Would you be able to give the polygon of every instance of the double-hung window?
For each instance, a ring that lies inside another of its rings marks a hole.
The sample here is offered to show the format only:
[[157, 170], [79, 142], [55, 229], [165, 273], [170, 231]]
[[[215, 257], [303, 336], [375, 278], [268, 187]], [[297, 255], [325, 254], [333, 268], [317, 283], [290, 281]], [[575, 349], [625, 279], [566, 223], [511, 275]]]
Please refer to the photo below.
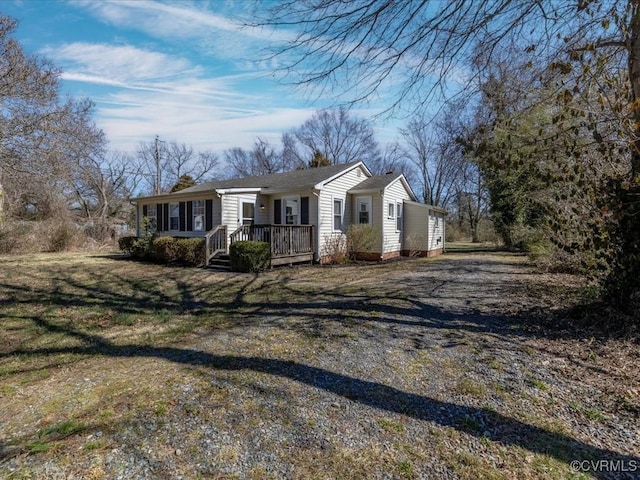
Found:
[[397, 203], [396, 208], [396, 231], [402, 231], [403, 219], [403, 204], [401, 203]]
[[205, 231], [205, 200], [195, 200], [192, 205], [193, 211], [193, 231]]
[[148, 224], [148, 228], [154, 232], [157, 228], [157, 205], [155, 204], [151, 204], [147, 205], [147, 211], [146, 216]]
[[343, 219], [343, 199], [333, 199], [333, 227], [334, 231], [339, 231], [342, 229]]
[[357, 224], [370, 224], [371, 220], [370, 219], [370, 209], [371, 197], [356, 197], [357, 219]]
[[169, 203], [169, 229], [173, 231], [178, 231], [180, 227], [180, 223], [179, 214], [180, 211], [178, 203]]
[[393, 202], [389, 202], [388, 205], [387, 218], [390, 219], [394, 219], [395, 217], [395, 205]]

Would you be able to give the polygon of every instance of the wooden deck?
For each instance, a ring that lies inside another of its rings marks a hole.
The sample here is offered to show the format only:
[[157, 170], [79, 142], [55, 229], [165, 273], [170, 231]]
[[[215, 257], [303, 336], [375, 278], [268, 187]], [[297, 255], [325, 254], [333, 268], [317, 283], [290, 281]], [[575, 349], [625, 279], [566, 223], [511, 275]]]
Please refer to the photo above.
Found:
[[243, 225], [231, 234], [230, 239], [231, 244], [237, 241], [248, 240], [266, 242], [270, 244], [271, 258], [271, 266], [307, 262], [312, 262], [314, 255], [314, 227], [311, 225], [280, 225], [258, 224], [256, 225]]

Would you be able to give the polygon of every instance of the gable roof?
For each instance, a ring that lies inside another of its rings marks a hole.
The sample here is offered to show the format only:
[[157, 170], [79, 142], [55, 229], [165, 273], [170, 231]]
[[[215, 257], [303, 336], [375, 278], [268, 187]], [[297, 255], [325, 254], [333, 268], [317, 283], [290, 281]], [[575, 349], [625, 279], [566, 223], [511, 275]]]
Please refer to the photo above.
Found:
[[414, 202], [416, 197], [406, 179], [402, 173], [395, 173], [391, 172], [384, 175], [374, 176], [368, 178], [363, 181], [349, 190], [348, 193], [354, 193], [375, 191], [379, 191], [383, 190], [396, 181], [400, 180]]
[[207, 182], [175, 192], [161, 195], [166, 197], [179, 196], [212, 191], [225, 190], [239, 190], [254, 189], [266, 194], [292, 190], [299, 190], [315, 188], [321, 188], [325, 184], [337, 177], [356, 167], [361, 166], [369, 176], [370, 172], [362, 162], [352, 162], [345, 164], [341, 164], [274, 174], [255, 176], [235, 179]]

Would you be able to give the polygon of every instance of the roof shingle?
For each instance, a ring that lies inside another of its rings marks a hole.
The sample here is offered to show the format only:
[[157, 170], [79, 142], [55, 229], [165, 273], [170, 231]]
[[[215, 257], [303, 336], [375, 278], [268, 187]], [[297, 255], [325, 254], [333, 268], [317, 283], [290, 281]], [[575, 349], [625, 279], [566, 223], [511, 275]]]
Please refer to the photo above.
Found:
[[352, 162], [352, 163], [333, 165], [325, 167], [313, 168], [282, 173], [208, 182], [184, 189], [174, 193], [184, 194], [204, 192], [218, 189], [245, 188], [288, 189], [300, 189], [311, 188], [315, 185], [354, 166], [361, 162]]

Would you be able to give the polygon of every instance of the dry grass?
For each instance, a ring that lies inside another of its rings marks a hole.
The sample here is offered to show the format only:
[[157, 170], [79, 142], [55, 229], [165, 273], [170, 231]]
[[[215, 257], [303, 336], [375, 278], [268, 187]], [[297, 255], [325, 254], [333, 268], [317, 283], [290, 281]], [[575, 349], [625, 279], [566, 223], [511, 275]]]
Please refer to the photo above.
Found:
[[[583, 444], [571, 445], [576, 434], [555, 418], [547, 397], [558, 390], [535, 375], [507, 395], [496, 395], [496, 384], [513, 367], [485, 345], [498, 336], [520, 348], [509, 332], [477, 333], [455, 322], [450, 325], [430, 319], [441, 314], [423, 299], [436, 296], [439, 283], [430, 284], [428, 275], [415, 281], [418, 270], [437, 271], [463, 255], [380, 264], [280, 269], [259, 275], [226, 273], [137, 263], [103, 255], [71, 254], [0, 257], [0, 311], [3, 333], [0, 339], [0, 446], [0, 475], [28, 476], [42, 474], [43, 464], [78, 478], [112, 478], [116, 467], [107, 458], [127, 453], [155, 465], [149, 472], [132, 472], [130, 477], [297, 478], [420, 478], [427, 472], [453, 472], [460, 478], [590, 478], [570, 475], [568, 462]], [[483, 413], [482, 405], [497, 398], [502, 404], [486, 411], [489, 419], [511, 425], [518, 417], [542, 432], [569, 452], [550, 457], [542, 445], [527, 451], [523, 444], [484, 431], [491, 428], [466, 411]], [[606, 416], [595, 407], [570, 410], [590, 422], [601, 424]], [[483, 378], [480, 369], [470, 380], [463, 376], [470, 367], [486, 369], [501, 378]], [[468, 298], [451, 296], [450, 309], [460, 311]], [[522, 258], [493, 254], [495, 262], [520, 263]], [[433, 343], [421, 344], [423, 331]], [[529, 359], [540, 351], [526, 352], [520, 354]], [[438, 404], [448, 409], [440, 419]], [[421, 321], [426, 325], [415, 331], [413, 324]], [[356, 391], [370, 388], [367, 396]], [[285, 470], [272, 470], [275, 463]]]

